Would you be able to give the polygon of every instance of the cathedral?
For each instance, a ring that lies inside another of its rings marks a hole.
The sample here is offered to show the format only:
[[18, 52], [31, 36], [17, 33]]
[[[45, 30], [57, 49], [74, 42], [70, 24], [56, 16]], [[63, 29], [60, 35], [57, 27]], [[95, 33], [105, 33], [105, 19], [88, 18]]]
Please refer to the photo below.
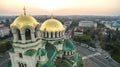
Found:
[[23, 14], [19, 16], [14, 20], [10, 26], [11, 32], [12, 30], [13, 38], [13, 42], [12, 47], [9, 51], [9, 55], [10, 55], [11, 62], [9, 67], [83, 67], [82, 59], [81, 58], [78, 53], [74, 44], [69, 38], [65, 36], [65, 27], [59, 20], [55, 19], [52, 17], [46, 20], [41, 24], [33, 17], [30, 15], [26, 14], [25, 7], [24, 10], [24, 14]]

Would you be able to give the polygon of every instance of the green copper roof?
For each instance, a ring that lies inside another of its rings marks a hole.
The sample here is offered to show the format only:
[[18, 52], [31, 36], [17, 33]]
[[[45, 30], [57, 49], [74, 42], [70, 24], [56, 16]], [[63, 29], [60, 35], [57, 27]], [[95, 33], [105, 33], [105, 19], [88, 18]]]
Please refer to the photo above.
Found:
[[9, 63], [8, 61], [7, 67], [12, 67], [11, 60]]
[[[37, 67], [56, 67], [54, 63], [54, 60], [57, 53], [55, 46], [51, 45], [53, 44], [47, 43], [46, 44], [45, 49], [39, 52], [43, 52], [43, 56], [45, 53], [45, 52], [47, 52], [47, 56], [49, 60], [48, 59], [47, 63], [43, 64], [40, 63], [40, 61]], [[44, 50], [46, 49], [46, 51]]]
[[112, 26], [116, 27], [120, 27], [120, 23], [116, 23], [118, 22], [115, 23], [114, 22]]
[[74, 50], [75, 48], [74, 44], [73, 43], [70, 39], [66, 39], [64, 42], [64, 49], [65, 51]]
[[45, 49], [39, 49], [38, 51], [38, 55], [41, 56], [43, 56], [47, 53]]
[[43, 64], [39, 63], [37, 67], [56, 67], [54, 63], [53, 62], [49, 60], [47, 63]]
[[54, 46], [51, 44], [47, 43], [45, 47], [45, 48], [47, 51], [47, 55], [50, 60], [54, 60], [54, 59], [56, 55], [57, 51], [55, 47], [56, 46]]
[[14, 48], [12, 48], [7, 51], [10, 52], [14, 53]]
[[62, 44], [62, 41], [61, 40], [57, 40], [57, 42], [56, 40], [54, 44], [57, 45]]
[[75, 55], [71, 57], [71, 61], [72, 60], [76, 62], [79, 60], [79, 56], [77, 52], [76, 54], [73, 54]]
[[67, 59], [62, 61], [66, 64], [63, 64], [64, 67], [72, 67], [72, 63], [73, 64], [70, 60]]
[[33, 56], [37, 51], [33, 49], [29, 49], [31, 50], [27, 50], [24, 54], [28, 56]]

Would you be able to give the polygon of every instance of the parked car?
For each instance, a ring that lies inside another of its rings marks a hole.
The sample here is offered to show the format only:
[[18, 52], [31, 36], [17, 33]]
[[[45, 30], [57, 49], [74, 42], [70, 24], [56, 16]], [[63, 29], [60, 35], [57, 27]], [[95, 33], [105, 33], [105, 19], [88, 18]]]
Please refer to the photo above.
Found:
[[87, 48], [92, 51], [95, 51], [95, 49], [91, 47]]
[[105, 59], [108, 59], [109, 57], [110, 56], [106, 56]]

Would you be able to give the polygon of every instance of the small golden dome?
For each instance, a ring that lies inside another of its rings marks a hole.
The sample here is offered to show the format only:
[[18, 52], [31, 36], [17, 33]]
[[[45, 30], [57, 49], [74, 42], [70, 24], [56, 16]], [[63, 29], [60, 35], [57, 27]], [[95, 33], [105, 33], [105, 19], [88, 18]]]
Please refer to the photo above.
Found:
[[55, 19], [52, 18], [47, 20], [41, 25], [40, 29], [41, 31], [54, 32], [59, 31], [63, 31], [64, 29], [64, 28], [61, 22]]
[[26, 26], [30, 26], [34, 28], [35, 28], [37, 24], [39, 24], [32, 16], [28, 15], [22, 15], [18, 17], [17, 17], [10, 26], [10, 27], [15, 26], [16, 26], [20, 29], [21, 29]]

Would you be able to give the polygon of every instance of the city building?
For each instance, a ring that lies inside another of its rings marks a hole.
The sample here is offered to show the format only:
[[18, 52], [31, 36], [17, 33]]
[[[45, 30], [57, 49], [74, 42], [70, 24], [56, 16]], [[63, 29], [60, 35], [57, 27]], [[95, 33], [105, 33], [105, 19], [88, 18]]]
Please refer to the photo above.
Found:
[[119, 30], [120, 32], [120, 23], [118, 22], [116, 22], [112, 24], [111, 28], [115, 30]]
[[13, 48], [9, 50], [10, 57], [11, 61], [11, 67], [83, 67], [83, 65], [82, 60], [77, 51], [75, 46], [71, 40], [64, 35], [65, 29], [61, 22], [58, 20], [51, 17], [51, 18], [46, 20], [40, 25], [37, 21], [36, 19], [35, 19], [31, 16], [27, 14], [26, 15], [25, 8], [24, 9], [24, 14], [16, 18], [10, 26], [14, 38], [13, 41], [13, 45], [12, 43]]
[[104, 21], [104, 25], [108, 28], [114, 30], [120, 30], [120, 22], [118, 21]]
[[78, 26], [80, 27], [87, 28], [97, 28], [97, 23], [96, 23], [92, 21], [80, 21]]
[[64, 25], [68, 28], [69, 28], [72, 22], [73, 21], [67, 21], [63, 23], [65, 24]]
[[83, 28], [79, 27], [75, 27], [74, 30], [74, 36], [81, 34], [83, 34]]
[[9, 27], [5, 26], [2, 24], [0, 26], [0, 37], [2, 38], [10, 34], [10, 30]]
[[87, 29], [92, 29], [93, 30], [97, 28], [97, 23], [96, 23], [92, 21], [80, 21], [77, 27], [75, 27], [73, 31], [74, 31], [73, 36], [80, 35], [78, 34], [83, 34], [83, 32]]
[[116, 22], [108, 21], [101, 21], [106, 27], [111, 29], [112, 24]]

